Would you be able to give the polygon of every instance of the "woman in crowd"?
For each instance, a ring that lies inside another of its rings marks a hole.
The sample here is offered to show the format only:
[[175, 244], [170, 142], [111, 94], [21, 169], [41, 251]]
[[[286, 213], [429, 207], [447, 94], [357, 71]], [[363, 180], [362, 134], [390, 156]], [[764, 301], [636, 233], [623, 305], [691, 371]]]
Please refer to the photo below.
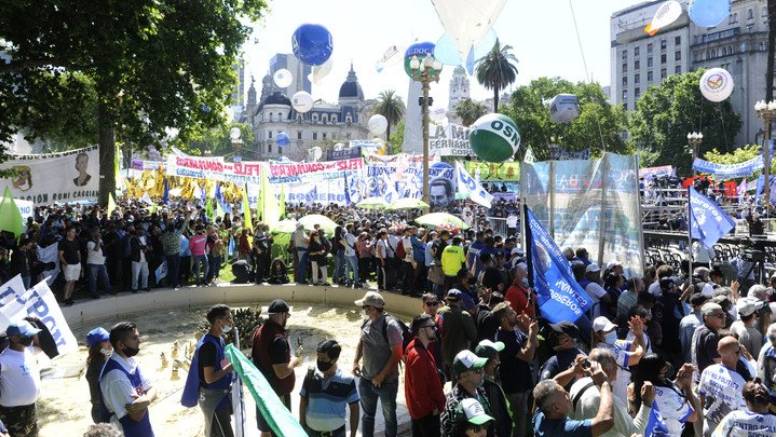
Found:
[[359, 262], [359, 272], [360, 276], [359, 281], [363, 284], [367, 284], [373, 265], [373, 252], [374, 248], [371, 240], [367, 232], [361, 232], [358, 237], [356, 245], [356, 249]]
[[330, 285], [326, 282], [327, 278], [327, 250], [322, 240], [321, 231], [314, 231], [311, 235], [308, 251], [312, 267], [312, 276], [314, 285]]
[[88, 356], [86, 362], [86, 379], [89, 386], [91, 405], [91, 415], [94, 423], [106, 423], [110, 421], [110, 413], [105, 406], [102, 399], [102, 394], [99, 385], [99, 377], [102, 369], [107, 359], [111, 354], [113, 349], [109, 340], [109, 332], [100, 326], [92, 330], [88, 333], [86, 338], [88, 349]]

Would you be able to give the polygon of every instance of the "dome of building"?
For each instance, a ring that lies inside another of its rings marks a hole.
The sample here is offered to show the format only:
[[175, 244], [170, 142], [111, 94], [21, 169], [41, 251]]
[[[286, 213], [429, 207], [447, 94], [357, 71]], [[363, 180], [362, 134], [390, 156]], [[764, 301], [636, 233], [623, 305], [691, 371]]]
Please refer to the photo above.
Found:
[[267, 105], [271, 104], [291, 106], [291, 103], [288, 97], [283, 94], [279, 92], [275, 92], [266, 98], [262, 105]]
[[355, 71], [353, 69], [353, 64], [351, 64], [351, 68], [345, 81], [341, 86], [339, 93], [339, 99], [348, 98], [358, 98], [359, 100], [363, 100], [364, 96], [361, 88], [358, 82]]

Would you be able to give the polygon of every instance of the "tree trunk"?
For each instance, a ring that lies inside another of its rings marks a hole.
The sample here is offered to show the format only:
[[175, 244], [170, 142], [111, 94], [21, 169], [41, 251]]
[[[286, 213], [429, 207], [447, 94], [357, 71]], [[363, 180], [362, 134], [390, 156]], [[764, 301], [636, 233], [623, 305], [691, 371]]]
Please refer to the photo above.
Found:
[[391, 121], [387, 119], [386, 139], [387, 146], [390, 142], [391, 125]]
[[494, 89], [494, 104], [493, 102], [494, 108], [494, 113], [498, 113], [498, 108], [499, 102], [498, 100], [499, 88], [495, 86]]
[[774, 98], [775, 62], [775, 49], [776, 27], [777, 23], [775, 21], [775, 0], [767, 0], [767, 12], [769, 21], [767, 63], [766, 74], [766, 101], [770, 103]]
[[104, 206], [108, 204], [109, 193], [114, 193], [116, 188], [115, 161], [115, 134], [114, 123], [105, 104], [101, 98], [97, 110], [97, 118], [98, 132], [100, 184], [98, 203]]

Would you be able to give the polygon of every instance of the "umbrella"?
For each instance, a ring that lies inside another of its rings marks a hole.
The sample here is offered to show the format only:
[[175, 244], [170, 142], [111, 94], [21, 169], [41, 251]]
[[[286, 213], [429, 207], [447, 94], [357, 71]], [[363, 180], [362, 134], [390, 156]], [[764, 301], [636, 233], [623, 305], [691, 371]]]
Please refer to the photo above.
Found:
[[327, 217], [319, 214], [312, 214], [303, 217], [299, 219], [298, 223], [302, 224], [306, 230], [310, 231], [314, 230], [314, 225], [318, 224], [320, 227], [326, 234], [333, 235], [334, 231], [338, 224], [333, 221]]
[[397, 200], [393, 202], [389, 205], [389, 209], [394, 210], [406, 209], [410, 209], [429, 208], [428, 204], [419, 199], [407, 198], [403, 198]]
[[435, 227], [442, 226], [448, 226], [456, 228], [465, 229], [470, 227], [461, 219], [448, 213], [438, 212], [440, 213], [434, 213], [426, 214], [415, 219], [415, 222], [424, 226], [431, 226]]
[[377, 197], [370, 197], [363, 200], [357, 203], [356, 207], [364, 209], [384, 209], [388, 207], [388, 205], [382, 197], [375, 196]]
[[293, 233], [296, 229], [297, 221], [292, 219], [286, 219], [280, 221], [271, 228], [271, 232], [282, 233]]

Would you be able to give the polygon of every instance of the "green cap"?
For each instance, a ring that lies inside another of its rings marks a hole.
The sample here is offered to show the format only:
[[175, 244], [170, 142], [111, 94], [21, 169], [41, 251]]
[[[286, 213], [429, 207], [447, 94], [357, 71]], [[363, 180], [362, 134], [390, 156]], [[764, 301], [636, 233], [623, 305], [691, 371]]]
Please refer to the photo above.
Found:
[[479, 401], [473, 398], [466, 398], [461, 400], [461, 406], [468, 422], [475, 425], [482, 425], [495, 419], [486, 413], [483, 407]]
[[455, 357], [453, 361], [453, 369], [455, 374], [459, 374], [466, 371], [484, 368], [488, 360], [489, 359], [479, 357], [469, 350], [461, 350]]

